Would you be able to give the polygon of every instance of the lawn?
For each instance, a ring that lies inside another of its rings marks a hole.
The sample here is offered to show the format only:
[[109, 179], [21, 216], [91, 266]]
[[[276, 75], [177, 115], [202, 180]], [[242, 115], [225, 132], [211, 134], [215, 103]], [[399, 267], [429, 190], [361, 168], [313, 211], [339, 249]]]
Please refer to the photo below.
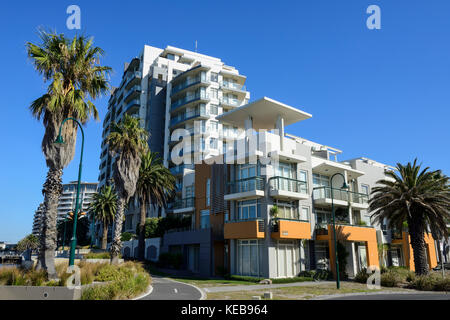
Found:
[[[337, 290], [334, 283], [324, 284], [314, 286], [312, 285], [293, 287], [289, 287], [266, 289], [251, 291], [222, 292], [216, 293], [207, 293], [207, 300], [251, 300], [253, 296], [260, 296], [262, 297], [265, 292], [273, 292], [273, 300], [298, 300], [309, 299], [325, 295], [340, 294], [352, 293], [375, 292], [382, 290], [371, 290], [364, 284], [349, 282], [341, 282], [341, 289]], [[388, 288], [390, 289], [383, 288], [383, 291], [405, 291], [398, 288]]]

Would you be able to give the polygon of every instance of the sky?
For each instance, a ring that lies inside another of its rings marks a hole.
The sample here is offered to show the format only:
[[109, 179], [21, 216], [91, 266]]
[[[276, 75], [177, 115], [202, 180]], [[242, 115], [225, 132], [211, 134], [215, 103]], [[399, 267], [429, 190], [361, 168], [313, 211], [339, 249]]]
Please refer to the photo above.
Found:
[[[124, 63], [140, 54], [145, 44], [163, 48], [169, 45], [193, 51], [197, 40], [199, 53], [218, 57], [247, 76], [247, 88], [251, 93], [251, 100], [266, 96], [313, 114], [312, 119], [288, 126], [286, 132], [343, 150], [339, 161], [363, 156], [387, 164], [406, 163], [416, 158], [425, 165], [450, 175], [449, 121], [450, 69], [450, 18], [450, 1], [312, 0], [280, 1], [199, 1], [96, 1], [53, 1], [9, 1], [3, 4], [0, 13], [0, 27], [2, 38], [0, 88], [1, 92], [0, 141], [1, 146], [0, 167], [0, 241], [15, 242], [31, 232], [34, 211], [43, 200], [41, 190], [47, 171], [41, 148], [44, 126], [30, 115], [29, 104], [46, 91], [47, 85], [34, 69], [27, 57], [25, 47], [27, 41], [38, 43], [37, 28], [44, 27], [72, 37], [77, 32], [94, 37], [95, 45], [105, 49], [106, 55], [101, 63], [114, 69], [110, 83], [115, 87], [120, 84]], [[95, 101], [102, 120], [89, 122], [85, 128], [86, 137], [82, 181], [97, 182], [103, 118], [106, 114], [108, 96]], [[81, 8], [81, 30], [68, 30], [66, 8], [74, 3]], [[369, 5], [378, 5], [381, 11], [381, 29], [368, 30], [366, 22], [370, 15], [366, 11]], [[64, 171], [63, 183], [77, 179], [80, 143], [75, 158]]]

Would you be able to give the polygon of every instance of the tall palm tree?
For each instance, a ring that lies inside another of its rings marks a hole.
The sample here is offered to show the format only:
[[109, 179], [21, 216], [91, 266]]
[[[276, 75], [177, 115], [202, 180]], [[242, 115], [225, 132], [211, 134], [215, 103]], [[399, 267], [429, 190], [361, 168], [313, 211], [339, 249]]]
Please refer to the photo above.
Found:
[[100, 192], [94, 194], [92, 202], [89, 209], [95, 217], [95, 221], [101, 221], [103, 229], [101, 249], [106, 250], [107, 246], [107, 241], [108, 229], [109, 225], [113, 222], [116, 213], [117, 201], [117, 194], [112, 186], [105, 186], [101, 188]]
[[388, 179], [378, 181], [379, 186], [372, 189], [372, 197], [369, 202], [369, 209], [375, 222], [381, 223], [386, 218], [390, 228], [401, 230], [404, 222], [407, 222], [413, 253], [416, 274], [423, 275], [428, 273], [428, 267], [425, 240], [425, 232], [431, 231], [434, 237], [448, 236], [445, 220], [450, 218], [450, 198], [449, 179], [439, 171], [430, 171], [428, 167], [422, 170], [416, 158], [413, 163], [409, 163], [405, 166], [398, 163], [397, 168], [398, 174], [392, 171], [387, 173]]
[[42, 148], [48, 169], [47, 177], [42, 189], [45, 211], [44, 215], [42, 235], [40, 239], [39, 258], [38, 266], [45, 269], [50, 279], [56, 279], [56, 273], [54, 263], [54, 255], [57, 233], [56, 229], [57, 203], [62, 190], [62, 178], [63, 170], [72, 160], [74, 156], [77, 133], [77, 126], [73, 123], [67, 123], [62, 130], [62, 135], [65, 142], [65, 146], [56, 146], [54, 142], [58, 134], [59, 127], [64, 119], [68, 117], [75, 117], [84, 125], [92, 117], [98, 120], [98, 112], [92, 101], [109, 91], [108, 75], [112, 68], [99, 65], [99, 60], [103, 55], [103, 50], [93, 46], [93, 39], [88, 39], [83, 36], [75, 36], [71, 41], [62, 34], [50, 33], [40, 30], [39, 35], [41, 41], [39, 44], [27, 43], [26, 47], [28, 55], [37, 72], [43, 76], [45, 82], [50, 82], [47, 93], [31, 103], [30, 110], [35, 118], [43, 121], [45, 132], [42, 142]]
[[117, 264], [120, 251], [122, 246], [121, 241], [121, 237], [125, 206], [133, 195], [135, 194], [137, 182], [139, 177], [139, 171], [141, 164], [141, 157], [148, 149], [148, 134], [146, 130], [140, 127], [140, 119], [125, 114], [123, 118], [119, 123], [112, 123], [111, 128], [111, 132], [107, 138], [112, 156], [117, 156], [113, 164], [113, 178], [118, 197], [113, 240], [111, 247], [111, 264]]
[[136, 193], [139, 197], [140, 209], [139, 237], [138, 252], [138, 256], [139, 260], [143, 261], [145, 256], [145, 231], [146, 211], [147, 205], [153, 205], [161, 207], [165, 207], [175, 188], [176, 179], [172, 174], [169, 169], [164, 166], [161, 159], [157, 157], [157, 153], [149, 151], [142, 156], [140, 169]]

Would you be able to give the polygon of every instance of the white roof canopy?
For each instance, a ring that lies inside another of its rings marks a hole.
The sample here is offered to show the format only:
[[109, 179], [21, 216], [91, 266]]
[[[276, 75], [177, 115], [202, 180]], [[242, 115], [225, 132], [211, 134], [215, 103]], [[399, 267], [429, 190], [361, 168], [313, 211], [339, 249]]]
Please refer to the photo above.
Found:
[[245, 120], [252, 117], [253, 129], [258, 130], [263, 129], [270, 130], [275, 129], [278, 116], [284, 119], [284, 126], [311, 118], [312, 115], [303, 111], [266, 97], [265, 97], [246, 105], [237, 108], [216, 117], [221, 122], [235, 126], [239, 128], [245, 128]]

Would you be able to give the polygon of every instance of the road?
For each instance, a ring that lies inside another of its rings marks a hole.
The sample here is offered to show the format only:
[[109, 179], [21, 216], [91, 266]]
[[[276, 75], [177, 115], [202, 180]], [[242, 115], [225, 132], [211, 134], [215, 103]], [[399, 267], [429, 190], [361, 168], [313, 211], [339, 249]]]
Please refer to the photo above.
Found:
[[333, 298], [331, 297], [325, 300], [450, 300], [450, 293], [444, 294], [446, 293], [418, 293], [396, 294], [395, 293], [389, 294], [385, 294], [382, 293], [378, 294], [356, 295], [337, 297]]
[[192, 286], [182, 283], [173, 281], [166, 278], [161, 277], [157, 276], [152, 276], [152, 283], [153, 289], [152, 293], [140, 299], [141, 300], [200, 300], [202, 297], [202, 293], [196, 288]]

